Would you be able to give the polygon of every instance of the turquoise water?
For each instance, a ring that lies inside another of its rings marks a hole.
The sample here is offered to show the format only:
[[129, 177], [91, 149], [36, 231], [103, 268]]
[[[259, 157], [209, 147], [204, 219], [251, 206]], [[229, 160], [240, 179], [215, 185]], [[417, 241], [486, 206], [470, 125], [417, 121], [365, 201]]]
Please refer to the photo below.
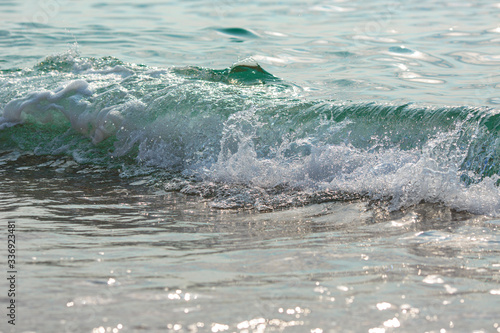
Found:
[[[148, 2], [41, 0], [37, 1], [5, 1], [0, 4], [0, 201], [0, 219], [16, 221], [18, 283], [16, 327], [1, 320], [1, 332], [268, 332], [500, 332], [500, 235], [499, 77], [500, 5], [487, 2], [306, 2], [152, 1]], [[10, 302], [2, 291], [2, 304]], [[6, 271], [6, 251], [1, 262]]]
[[108, 1], [104, 2], [92, 1], [76, 4], [69, 0], [7, 1], [2, 5], [1, 64], [3, 69], [31, 67], [48, 55], [64, 52], [77, 41], [82, 57], [97, 57], [114, 56], [122, 61], [166, 68], [173, 66], [200, 66], [212, 68], [226, 68], [238, 60], [252, 57], [274, 75], [299, 85], [314, 97], [376, 101], [404, 101], [448, 105], [498, 106], [498, 75], [495, 70], [500, 62], [498, 55], [498, 6], [490, 1], [462, 2], [444, 2], [424, 1], [404, 3], [396, 1], [379, 1], [368, 4], [361, 2], [341, 2], [290, 1], [286, 3], [262, 2], [192, 1], [181, 3], [160, 1], [136, 2]]

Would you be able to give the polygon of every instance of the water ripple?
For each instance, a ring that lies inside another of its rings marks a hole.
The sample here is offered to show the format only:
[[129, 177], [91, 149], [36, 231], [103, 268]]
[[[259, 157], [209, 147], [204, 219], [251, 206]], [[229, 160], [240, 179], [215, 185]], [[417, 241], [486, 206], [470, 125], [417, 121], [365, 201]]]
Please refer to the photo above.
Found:
[[488, 66], [500, 66], [500, 54], [495, 55], [477, 52], [465, 51], [455, 52], [449, 53], [449, 56], [454, 57], [457, 61], [468, 64]]
[[396, 47], [390, 47], [387, 51], [382, 53], [400, 58], [404, 58], [424, 61], [440, 67], [453, 68], [453, 65], [445, 60], [435, 56], [430, 55], [430, 54], [419, 51], [412, 50], [403, 46], [398, 46]]

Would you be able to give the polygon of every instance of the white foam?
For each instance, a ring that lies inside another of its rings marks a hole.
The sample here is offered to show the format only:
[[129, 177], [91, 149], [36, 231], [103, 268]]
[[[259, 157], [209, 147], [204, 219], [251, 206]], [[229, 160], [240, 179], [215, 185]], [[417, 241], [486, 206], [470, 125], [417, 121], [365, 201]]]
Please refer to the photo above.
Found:
[[54, 115], [59, 113], [65, 116], [69, 121], [74, 129], [92, 139], [93, 143], [98, 143], [115, 133], [123, 121], [120, 112], [125, 109], [129, 109], [133, 103], [126, 103], [115, 106], [107, 107], [100, 110], [95, 110], [91, 107], [91, 103], [83, 99], [93, 94], [88, 82], [84, 80], [73, 80], [62, 86], [50, 91], [37, 91], [29, 93], [26, 97], [15, 99], [6, 104], [3, 110], [0, 119], [0, 129], [22, 123], [28, 114], [32, 116], [39, 122], [46, 123], [54, 121]]
[[[232, 183], [241, 183], [259, 187], [269, 187], [284, 184], [312, 191], [338, 191], [344, 193], [356, 193], [374, 199], [386, 199], [390, 200], [392, 210], [408, 207], [422, 202], [441, 203], [457, 210], [463, 210], [478, 214], [500, 216], [500, 190], [495, 184], [499, 176], [487, 177], [475, 184], [465, 185], [460, 178], [462, 172], [459, 168], [467, 152], [450, 150], [450, 142], [458, 137], [457, 129], [448, 133], [444, 133], [429, 141], [420, 149], [403, 150], [395, 147], [370, 151], [344, 144], [330, 145], [318, 145], [310, 144], [311, 153], [307, 156], [291, 158], [279, 154], [271, 158], [258, 157], [251, 135], [240, 138], [236, 151], [220, 155], [218, 160], [206, 174], [210, 180]], [[279, 147], [277, 151], [286, 151], [292, 145], [304, 144], [304, 139], [299, 142], [285, 142], [286, 147]]]
[[74, 94], [91, 95], [92, 93], [89, 89], [87, 82], [82, 80], [74, 80], [65, 86], [58, 88], [53, 91], [45, 91], [33, 92], [22, 98], [15, 99], [6, 104], [2, 113], [2, 121], [10, 123], [18, 123], [22, 121], [22, 114], [44, 115], [49, 109], [55, 109], [60, 111], [64, 110], [63, 106], [56, 104], [64, 98]]

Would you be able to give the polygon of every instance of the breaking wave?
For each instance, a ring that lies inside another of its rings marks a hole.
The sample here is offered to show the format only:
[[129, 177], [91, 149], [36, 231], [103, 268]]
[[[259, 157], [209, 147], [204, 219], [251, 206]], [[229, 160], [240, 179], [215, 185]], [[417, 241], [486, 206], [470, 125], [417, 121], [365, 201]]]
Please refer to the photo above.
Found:
[[82, 58], [72, 52], [64, 54], [48, 57], [32, 68], [4, 70], [0, 74], [0, 153], [17, 151], [23, 154], [70, 156], [80, 164], [96, 164], [121, 171], [123, 177], [150, 175], [156, 186], [210, 198], [213, 207], [226, 208], [252, 207], [263, 210], [292, 205], [331, 200], [348, 200], [364, 198], [386, 202], [392, 211], [423, 202], [439, 203], [460, 211], [497, 216], [500, 212], [499, 169], [500, 122], [499, 110], [484, 107], [403, 105], [306, 99], [301, 97], [301, 88], [274, 76], [249, 58], [222, 70], [195, 67], [159, 68], [124, 63], [114, 58]]

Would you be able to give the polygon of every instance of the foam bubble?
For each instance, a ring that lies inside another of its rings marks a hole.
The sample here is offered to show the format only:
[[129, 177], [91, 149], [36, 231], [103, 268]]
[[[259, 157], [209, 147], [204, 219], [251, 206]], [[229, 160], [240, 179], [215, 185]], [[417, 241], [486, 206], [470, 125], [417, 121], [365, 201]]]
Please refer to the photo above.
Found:
[[[52, 121], [50, 111], [54, 110], [69, 114], [70, 110], [59, 103], [63, 100], [77, 102], [78, 96], [87, 95], [92, 95], [87, 82], [83, 80], [74, 80], [65, 85], [58, 88], [52, 91], [36, 91], [30, 93], [25, 97], [12, 100], [6, 104], [3, 110], [1, 120], [2, 123], [15, 124], [22, 122], [23, 116], [29, 115], [33, 115], [42, 122], [46, 123]], [[77, 97], [76, 99], [69, 97]]]

